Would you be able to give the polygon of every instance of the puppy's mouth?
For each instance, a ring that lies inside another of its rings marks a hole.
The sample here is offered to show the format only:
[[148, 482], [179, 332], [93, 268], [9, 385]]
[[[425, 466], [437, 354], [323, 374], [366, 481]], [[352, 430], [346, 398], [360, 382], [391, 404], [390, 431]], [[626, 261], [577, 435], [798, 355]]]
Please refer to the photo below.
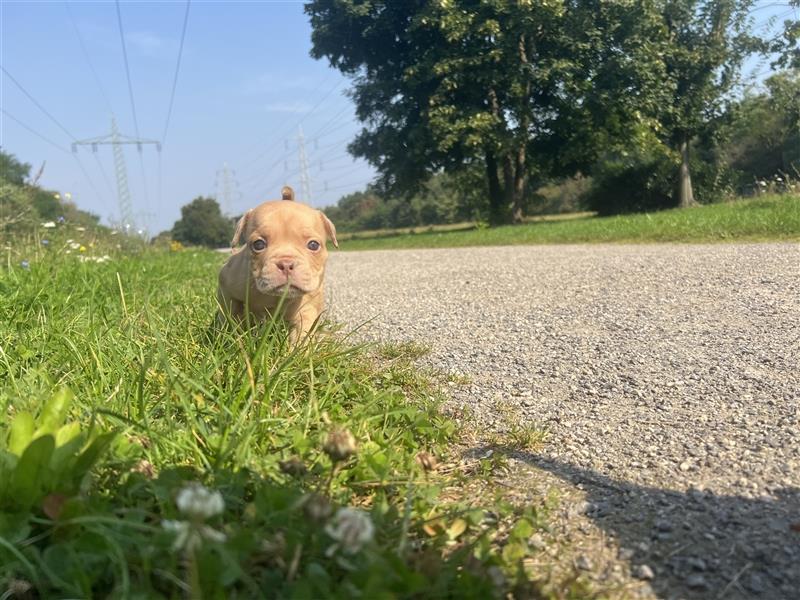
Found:
[[285, 295], [290, 298], [299, 296], [307, 293], [307, 290], [300, 286], [291, 282], [287, 282], [276, 284], [271, 283], [268, 279], [259, 277], [255, 279], [255, 285], [260, 293], [268, 295], [281, 296]]

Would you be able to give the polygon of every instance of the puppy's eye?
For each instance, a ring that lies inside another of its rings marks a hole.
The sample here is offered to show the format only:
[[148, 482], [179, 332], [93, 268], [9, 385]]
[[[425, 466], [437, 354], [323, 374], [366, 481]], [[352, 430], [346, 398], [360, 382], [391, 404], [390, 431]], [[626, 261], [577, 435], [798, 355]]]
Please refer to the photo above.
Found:
[[263, 239], [256, 239], [252, 244], [252, 246], [253, 250], [257, 251], [261, 251], [265, 249], [267, 244], [266, 243]]
[[312, 251], [316, 251], [320, 249], [320, 244], [317, 240], [312, 240], [307, 243], [307, 247]]

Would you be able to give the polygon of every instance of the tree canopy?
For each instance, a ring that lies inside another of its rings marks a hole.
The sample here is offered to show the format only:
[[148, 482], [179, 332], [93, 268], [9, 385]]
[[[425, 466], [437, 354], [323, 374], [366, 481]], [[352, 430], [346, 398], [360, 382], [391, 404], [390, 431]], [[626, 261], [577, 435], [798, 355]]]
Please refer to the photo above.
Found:
[[200, 196], [181, 208], [181, 219], [175, 222], [172, 231], [172, 238], [184, 244], [199, 245], [214, 248], [225, 247], [230, 243], [232, 228], [230, 221], [222, 215], [219, 205], [215, 199]]
[[519, 220], [530, 188], [555, 176], [590, 171], [600, 158], [615, 150], [635, 152], [655, 136], [682, 158], [679, 197], [690, 203], [689, 145], [717, 115], [736, 81], [743, 58], [759, 46], [748, 34], [747, 12], [753, 0], [633, 0], [629, 2], [470, 0], [375, 2], [367, 0], [313, 0], [305, 6], [312, 25], [312, 57], [323, 58], [353, 79], [351, 94], [364, 127], [350, 146], [351, 153], [368, 159], [379, 171], [379, 186], [384, 192], [412, 194], [434, 173], [482, 169], [493, 221]]

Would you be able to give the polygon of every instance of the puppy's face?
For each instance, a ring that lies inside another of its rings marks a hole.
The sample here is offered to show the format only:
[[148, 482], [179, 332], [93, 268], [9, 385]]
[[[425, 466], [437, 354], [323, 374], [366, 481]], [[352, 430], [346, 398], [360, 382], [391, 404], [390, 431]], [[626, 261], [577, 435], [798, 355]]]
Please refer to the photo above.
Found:
[[261, 294], [295, 297], [315, 291], [322, 283], [327, 255], [326, 240], [331, 239], [337, 246], [334, 226], [321, 212], [301, 204], [282, 200], [265, 203], [247, 212], [240, 221], [233, 244], [244, 241], [248, 247], [242, 251], [250, 253], [250, 274], [256, 288]]

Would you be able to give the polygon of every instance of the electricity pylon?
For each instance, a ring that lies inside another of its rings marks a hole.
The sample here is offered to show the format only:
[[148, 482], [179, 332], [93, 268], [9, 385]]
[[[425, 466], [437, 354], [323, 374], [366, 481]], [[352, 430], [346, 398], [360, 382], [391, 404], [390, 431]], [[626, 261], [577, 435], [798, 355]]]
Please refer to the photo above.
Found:
[[136, 232], [136, 226], [128, 183], [126, 163], [123, 152], [122, 145], [135, 144], [139, 153], [141, 153], [143, 144], [155, 144], [157, 151], [161, 152], [161, 145], [160, 141], [132, 137], [120, 134], [115, 118], [112, 116], [110, 134], [93, 138], [75, 141], [72, 145], [72, 151], [76, 154], [80, 145], [89, 145], [95, 154], [99, 145], [111, 145], [112, 149], [115, 167], [115, 173], [117, 181], [118, 203], [122, 228], [126, 232]]
[[223, 213], [227, 216], [232, 216], [232, 205], [235, 198], [238, 198], [239, 193], [237, 189], [239, 184], [234, 178], [236, 172], [228, 167], [227, 162], [223, 162], [223, 169], [217, 171], [217, 179], [216, 183], [217, 193], [217, 198], [223, 209]]
[[303, 195], [302, 200], [308, 204], [312, 204], [312, 198], [311, 181], [309, 172], [308, 163], [305, 147], [305, 142], [302, 127], [300, 125], [298, 132], [298, 147], [300, 168], [301, 186], [302, 193]]

